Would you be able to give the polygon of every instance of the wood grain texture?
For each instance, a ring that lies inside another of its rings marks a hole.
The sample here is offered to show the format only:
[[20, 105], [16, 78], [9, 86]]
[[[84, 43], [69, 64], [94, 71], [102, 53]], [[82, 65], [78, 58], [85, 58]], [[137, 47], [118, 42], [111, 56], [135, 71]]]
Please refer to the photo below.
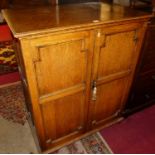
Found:
[[122, 106], [125, 102], [125, 98], [126, 94], [129, 90], [130, 85], [133, 77], [132, 76], [136, 65], [137, 59], [137, 46], [139, 46], [139, 42], [141, 42], [142, 38], [140, 34], [143, 30], [142, 25], [133, 23], [134, 24], [109, 27], [108, 28], [98, 29], [96, 36], [95, 50], [92, 74], [92, 81], [96, 81], [97, 96], [95, 101], [91, 101], [90, 112], [91, 110], [90, 117], [90, 126], [94, 127], [105, 121], [107, 119], [114, 115], [118, 115], [121, 110], [122, 110]]
[[4, 0], [1, 0], [0, 3], [0, 10], [8, 7], [9, 3], [8, 5], [8, 1]]
[[26, 36], [26, 35], [57, 31], [64, 30], [68, 30], [79, 27], [88, 27], [88, 26], [104, 24], [113, 23], [120, 21], [130, 20], [138, 18], [139, 19], [144, 19], [151, 16], [148, 13], [140, 12], [121, 6], [117, 5], [112, 5], [105, 3], [87, 3], [85, 4], [72, 4], [56, 6], [43, 7], [37, 8], [21, 9], [17, 10], [11, 9], [7, 10], [3, 10], [3, 14], [12, 31], [16, 37]]
[[[63, 140], [62, 137], [66, 138], [75, 136], [84, 131], [85, 131], [86, 125], [88, 106], [88, 102], [90, 86], [90, 75], [92, 60], [92, 55], [91, 32], [89, 31], [84, 31], [76, 33], [68, 33], [60, 35], [50, 35], [47, 37], [43, 37], [37, 38], [30, 40], [25, 39], [21, 40], [21, 46], [23, 54], [25, 65], [26, 74], [32, 76], [27, 76], [29, 89], [30, 94], [33, 107], [33, 113], [38, 113], [34, 115], [36, 122], [35, 123], [39, 132], [39, 137], [41, 144], [43, 150], [44, 150], [58, 143], [59, 139]], [[27, 59], [29, 56], [29, 60]], [[43, 134], [41, 137], [41, 133]], [[25, 52], [30, 51], [32, 52]]]
[[80, 136], [91, 130], [95, 130], [105, 124], [117, 118], [125, 103], [132, 81], [139, 56], [142, 43], [147, 23], [151, 16], [144, 13], [139, 13], [117, 5], [111, 5], [104, 3], [89, 3], [85, 4], [79, 4], [50, 7], [43, 7], [39, 9], [17, 10], [4, 10], [3, 12], [8, 23], [14, 34], [18, 39], [21, 49], [18, 53], [22, 72], [27, 85], [26, 90], [31, 102], [33, 118], [42, 151], [59, 146]]

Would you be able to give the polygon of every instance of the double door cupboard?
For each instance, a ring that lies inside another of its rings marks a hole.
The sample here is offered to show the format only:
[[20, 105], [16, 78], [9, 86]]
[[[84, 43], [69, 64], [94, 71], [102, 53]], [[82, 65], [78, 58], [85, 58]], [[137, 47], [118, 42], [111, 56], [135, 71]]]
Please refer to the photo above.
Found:
[[[87, 133], [111, 122], [120, 117], [119, 115], [123, 108], [131, 85], [140, 51], [142, 42], [147, 25], [147, 23], [151, 16], [146, 14], [137, 12], [120, 6], [101, 3], [88, 3], [86, 4], [79, 4], [40, 8], [33, 10], [4, 10], [3, 14], [14, 35], [18, 40], [17, 44], [18, 48], [17, 55], [19, 64], [19, 68], [24, 86], [28, 108], [32, 115], [38, 138], [42, 151], [47, 151], [62, 145]], [[31, 13], [31, 19], [29, 16]]]

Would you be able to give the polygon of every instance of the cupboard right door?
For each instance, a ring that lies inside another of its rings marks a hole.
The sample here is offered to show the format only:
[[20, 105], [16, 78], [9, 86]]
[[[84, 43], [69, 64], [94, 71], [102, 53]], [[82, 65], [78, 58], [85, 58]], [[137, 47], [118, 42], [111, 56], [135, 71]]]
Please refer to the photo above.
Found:
[[137, 23], [133, 23], [127, 25], [115, 26], [107, 28], [102, 28], [97, 30], [95, 42], [94, 60], [92, 74], [92, 86], [90, 110], [90, 127], [93, 128], [97, 126], [102, 125], [106, 122], [111, 120], [117, 116], [120, 112], [126, 99], [132, 80], [138, 57], [140, 52], [140, 48], [144, 33], [145, 27]]

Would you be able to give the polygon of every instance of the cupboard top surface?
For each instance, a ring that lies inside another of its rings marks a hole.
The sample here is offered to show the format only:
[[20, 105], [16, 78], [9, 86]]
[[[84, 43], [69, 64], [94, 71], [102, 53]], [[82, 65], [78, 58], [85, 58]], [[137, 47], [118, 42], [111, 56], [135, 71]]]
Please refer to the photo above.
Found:
[[37, 8], [13, 9], [9, 9], [3, 10], [3, 14], [13, 33], [16, 37], [21, 37], [34, 34], [40, 34], [42, 33], [55, 31], [62, 30], [68, 30], [72, 28], [86, 27], [92, 25], [92, 26], [102, 24], [112, 23], [127, 20], [150, 18], [153, 15], [151, 15], [147, 13], [141, 12], [125, 7], [118, 5], [112, 5], [105, 3], [83, 3], [79, 4], [74, 4], [55, 6], [46, 6]]

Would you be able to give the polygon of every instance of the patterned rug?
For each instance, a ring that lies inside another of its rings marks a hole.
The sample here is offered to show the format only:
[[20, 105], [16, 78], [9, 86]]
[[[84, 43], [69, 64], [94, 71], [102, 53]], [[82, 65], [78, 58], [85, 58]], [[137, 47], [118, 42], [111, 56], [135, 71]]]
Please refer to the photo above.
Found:
[[2, 41], [4, 42], [0, 42], [0, 75], [5, 74], [12, 72], [14, 72], [18, 70], [17, 61], [16, 62], [15, 52], [13, 46], [13, 41]]
[[21, 83], [17, 83], [12, 85], [0, 88], [0, 116], [7, 120], [12, 121], [16, 123], [19, 123], [23, 125], [26, 121], [28, 115], [27, 114], [25, 106], [25, 102], [22, 88]]
[[77, 141], [69, 145], [65, 146], [62, 148], [61, 148], [53, 153], [54, 154], [111, 154], [113, 153], [106, 142], [100, 134], [98, 131], [97, 133], [95, 133], [79, 140], [80, 141]]

